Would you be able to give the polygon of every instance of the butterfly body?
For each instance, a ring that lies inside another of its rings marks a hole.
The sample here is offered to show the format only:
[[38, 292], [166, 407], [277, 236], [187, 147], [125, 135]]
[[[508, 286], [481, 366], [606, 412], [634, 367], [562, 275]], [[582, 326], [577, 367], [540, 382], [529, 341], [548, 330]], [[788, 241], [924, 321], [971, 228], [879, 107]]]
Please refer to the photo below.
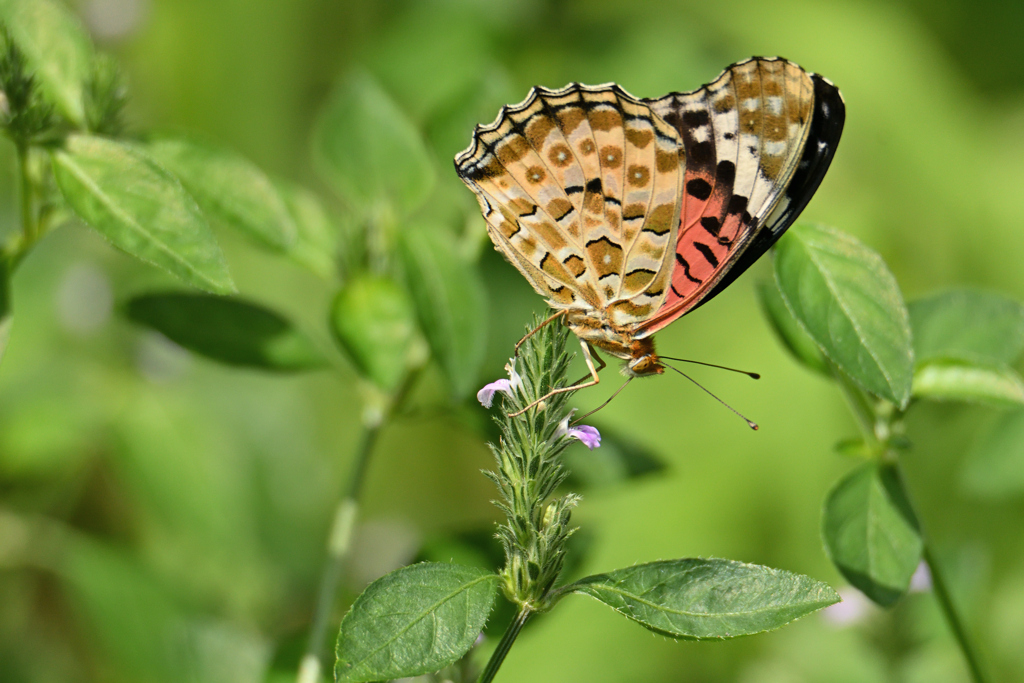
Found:
[[594, 87], [574, 83], [556, 91], [535, 87], [521, 104], [503, 107], [494, 123], [475, 129], [473, 144], [455, 159], [457, 174], [477, 196], [493, 243], [563, 318], [579, 339], [627, 362], [623, 370], [629, 377], [662, 373], [651, 335], [716, 295], [773, 244], [798, 215], [817, 188], [834, 154], [846, 115], [841, 96], [832, 83], [785, 60], [754, 58], [727, 68], [717, 80], [689, 93], [673, 93], [657, 99], [637, 99], [613, 83]]

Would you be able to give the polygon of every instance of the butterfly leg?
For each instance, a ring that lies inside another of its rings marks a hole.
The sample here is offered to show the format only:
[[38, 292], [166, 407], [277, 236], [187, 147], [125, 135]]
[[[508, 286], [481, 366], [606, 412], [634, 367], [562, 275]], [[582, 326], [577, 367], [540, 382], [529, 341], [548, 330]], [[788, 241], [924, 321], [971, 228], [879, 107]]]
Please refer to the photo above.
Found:
[[[554, 395], [565, 392], [574, 391], [596, 385], [600, 382], [598, 371], [605, 368], [606, 364], [597, 353], [595, 349], [592, 356], [592, 348], [589, 343], [581, 340], [581, 346], [583, 350], [584, 359], [590, 373], [577, 382], [569, 386], [555, 389], [534, 401], [522, 409], [514, 413], [510, 413], [508, 417], [515, 417], [523, 413]], [[595, 356], [601, 368], [595, 368], [594, 361]], [[585, 382], [588, 376], [592, 378], [590, 382]]]
[[530, 331], [516, 343], [515, 347], [514, 356], [518, 356], [519, 349], [522, 344], [541, 329], [558, 318], [564, 316], [569, 310], [562, 310], [550, 316], [539, 324], [539, 325]]

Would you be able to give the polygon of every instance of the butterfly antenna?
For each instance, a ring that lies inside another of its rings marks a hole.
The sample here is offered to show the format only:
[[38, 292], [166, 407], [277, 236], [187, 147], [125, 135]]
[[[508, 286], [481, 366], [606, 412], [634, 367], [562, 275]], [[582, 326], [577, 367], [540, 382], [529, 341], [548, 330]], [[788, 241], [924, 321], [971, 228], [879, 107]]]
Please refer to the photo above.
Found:
[[746, 422], [751, 429], [755, 431], [759, 429], [758, 425], [744, 416], [731, 406], [691, 377], [678, 369], [668, 364], [663, 364], [667, 367], [673, 370], [697, 386]]
[[730, 367], [713, 364], [689, 359], [675, 358], [663, 356], [658, 357], [662, 359], [701, 365], [730, 371], [746, 375], [755, 380], [760, 379], [761, 374], [742, 370]]
[[596, 408], [590, 411], [576, 419], [572, 423], [573, 427], [582, 420], [592, 415], [607, 406], [634, 378], [633, 377], [629, 377], [609, 398]]

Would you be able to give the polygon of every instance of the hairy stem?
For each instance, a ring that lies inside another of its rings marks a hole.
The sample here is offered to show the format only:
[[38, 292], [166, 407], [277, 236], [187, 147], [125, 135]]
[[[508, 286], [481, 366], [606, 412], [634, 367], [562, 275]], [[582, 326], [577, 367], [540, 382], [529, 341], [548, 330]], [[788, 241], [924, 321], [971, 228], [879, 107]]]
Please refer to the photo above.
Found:
[[315, 683], [320, 680], [325, 658], [324, 648], [338, 589], [351, 548], [352, 533], [355, 525], [367, 470], [380, 431], [389, 418], [404, 401], [418, 373], [414, 370], [410, 372], [390, 403], [387, 411], [380, 419], [364, 425], [360, 438], [347, 491], [337, 506], [328, 540], [327, 557], [319, 588], [313, 623], [306, 651], [301, 661], [297, 678], [298, 683]]
[[934, 593], [947, 622], [951, 629], [970, 671], [974, 683], [988, 683], [989, 679], [982, 671], [977, 649], [966, 631], [964, 622], [953, 601], [943, 572], [936, 560], [931, 548], [926, 539], [924, 549], [924, 559], [930, 571]]
[[479, 678], [477, 683], [491, 683], [523, 627], [533, 613], [529, 606], [523, 606], [515, 618], [510, 624]]

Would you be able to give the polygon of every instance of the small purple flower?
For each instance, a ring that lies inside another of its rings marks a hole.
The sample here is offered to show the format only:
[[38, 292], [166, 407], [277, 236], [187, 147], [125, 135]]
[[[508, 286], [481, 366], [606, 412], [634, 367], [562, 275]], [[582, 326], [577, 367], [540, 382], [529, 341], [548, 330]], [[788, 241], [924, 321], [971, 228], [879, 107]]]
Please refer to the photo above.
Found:
[[510, 359], [510, 362], [504, 367], [509, 374], [510, 379], [500, 379], [486, 385], [477, 393], [477, 400], [486, 408], [491, 408], [495, 392], [500, 391], [510, 395], [515, 391], [518, 391], [522, 383], [522, 379], [515, 370], [515, 359]]
[[556, 437], [561, 436], [566, 436], [580, 440], [586, 446], [591, 450], [600, 446], [601, 436], [599, 432], [594, 426], [582, 425], [578, 427], [570, 427], [569, 422], [572, 416], [576, 412], [574, 408], [561, 422], [556, 432]]
[[599, 432], [594, 426], [582, 425], [580, 426], [567, 429], [567, 435], [571, 438], [575, 438], [579, 440], [591, 450], [600, 446], [601, 436]]
[[495, 392], [501, 391], [511, 395], [511, 384], [509, 379], [499, 379], [484, 386], [477, 394], [478, 401], [486, 408], [491, 408]]

